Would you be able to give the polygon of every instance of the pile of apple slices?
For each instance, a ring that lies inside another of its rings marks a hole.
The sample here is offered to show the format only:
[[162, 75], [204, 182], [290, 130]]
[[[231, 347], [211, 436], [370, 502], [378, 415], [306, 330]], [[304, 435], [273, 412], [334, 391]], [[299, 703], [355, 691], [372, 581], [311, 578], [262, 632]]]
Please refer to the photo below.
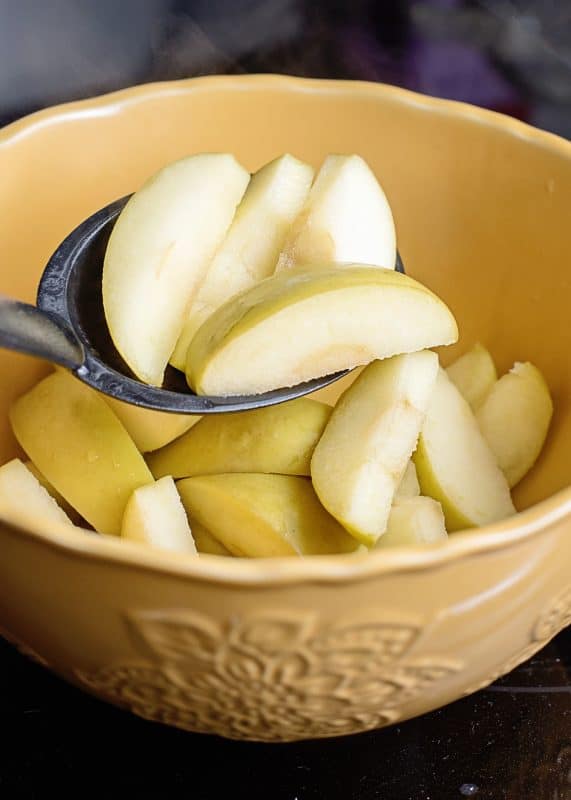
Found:
[[444, 543], [449, 532], [489, 524], [515, 513], [509, 491], [535, 464], [547, 435], [553, 409], [549, 390], [539, 370], [529, 363], [519, 364], [498, 380], [490, 354], [479, 344], [444, 371], [435, 353], [426, 349], [372, 362], [342, 393], [334, 407], [311, 397], [242, 413], [189, 418], [139, 409], [105, 398], [59, 368], [14, 403], [10, 416], [14, 434], [31, 461], [14, 460], [0, 468], [0, 510], [82, 527], [179, 552], [252, 557], [266, 557], [361, 552], [367, 549]]
[[[388, 200], [368, 164], [358, 155], [328, 155], [314, 180], [314, 168], [287, 154], [265, 165], [251, 177], [231, 154], [201, 154], [188, 157], [162, 169], [131, 197], [117, 220], [109, 240], [103, 268], [103, 303], [109, 331], [119, 353], [141, 381], [161, 387], [168, 363], [186, 373], [188, 384], [197, 393], [223, 396], [253, 394], [273, 390], [403, 352], [451, 343], [458, 337], [453, 317], [444, 304], [419, 283], [395, 273], [396, 241], [394, 222]], [[419, 325], [395, 325], [395, 317], [420, 321]]]
[[548, 433], [553, 407], [548, 387], [536, 366], [518, 363], [499, 380], [490, 353], [479, 344], [444, 371], [433, 348], [455, 342], [459, 334], [452, 312], [427, 287], [394, 270], [396, 254], [394, 222], [384, 193], [367, 164], [358, 156], [328, 156], [314, 181], [311, 167], [286, 154], [250, 177], [232, 155], [206, 154], [187, 158], [161, 170], [128, 201], [110, 237], [102, 278], [106, 319], [117, 349], [140, 380], [160, 386], [168, 363], [183, 370], [196, 393], [217, 395], [256, 394], [348, 368], [365, 367], [313, 396], [251, 411], [198, 418], [166, 414], [133, 407], [100, 395], [59, 368], [15, 402], [9, 415], [13, 431], [29, 462], [14, 460], [0, 468], [0, 510], [120, 537], [179, 552], [252, 557], [298, 556], [358, 552], [372, 548], [443, 543], [453, 531], [490, 524], [516, 513], [509, 490], [534, 466]]

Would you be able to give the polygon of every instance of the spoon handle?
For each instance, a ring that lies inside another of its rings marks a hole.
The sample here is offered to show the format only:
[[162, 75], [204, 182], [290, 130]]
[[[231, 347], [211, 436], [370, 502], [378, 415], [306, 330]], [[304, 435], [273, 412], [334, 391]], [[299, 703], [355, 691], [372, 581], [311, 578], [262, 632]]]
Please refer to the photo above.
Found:
[[83, 346], [75, 334], [64, 321], [55, 315], [39, 310], [34, 306], [0, 296], [0, 347], [32, 355], [58, 364], [69, 369], [75, 370], [81, 366], [84, 360]]

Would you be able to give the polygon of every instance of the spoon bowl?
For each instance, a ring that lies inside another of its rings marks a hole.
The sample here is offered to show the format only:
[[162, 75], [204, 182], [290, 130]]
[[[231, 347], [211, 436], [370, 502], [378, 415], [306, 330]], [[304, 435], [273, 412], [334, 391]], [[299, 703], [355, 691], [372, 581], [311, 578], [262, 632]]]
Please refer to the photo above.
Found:
[[[278, 404], [319, 390], [347, 374], [345, 370], [296, 385], [256, 395], [220, 397], [197, 395], [189, 388], [182, 373], [168, 365], [162, 387], [149, 386], [138, 380], [115, 348], [105, 320], [102, 297], [102, 274], [105, 251], [113, 226], [130, 196], [126, 196], [102, 208], [75, 228], [59, 246], [48, 262], [39, 284], [36, 307], [8, 299], [0, 299], [0, 346], [45, 358], [70, 370], [81, 380], [93, 388], [126, 403], [159, 411], [186, 414], [228, 413]], [[397, 257], [397, 270], [404, 272], [402, 261]]]

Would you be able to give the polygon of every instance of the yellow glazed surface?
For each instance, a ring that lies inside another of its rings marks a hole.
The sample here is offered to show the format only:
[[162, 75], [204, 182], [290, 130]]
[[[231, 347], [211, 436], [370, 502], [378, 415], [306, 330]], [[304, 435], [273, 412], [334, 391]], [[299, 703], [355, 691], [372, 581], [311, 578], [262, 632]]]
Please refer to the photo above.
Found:
[[[553, 392], [556, 412], [547, 445], [536, 467], [515, 493], [519, 516], [476, 532], [456, 534], [445, 548], [263, 562], [207, 556], [194, 560], [68, 529], [24, 514], [11, 518], [0, 510], [0, 625], [4, 634], [69, 681], [142, 715], [184, 728], [246, 739], [290, 740], [363, 731], [420, 714], [482, 687], [536, 651], [571, 620], [571, 373], [570, 278], [571, 144], [504, 117], [460, 104], [435, 100], [381, 85], [259, 76], [205, 78], [143, 87], [38, 113], [0, 131], [0, 292], [31, 302], [46, 259], [74, 225], [106, 203], [139, 187], [148, 175], [169, 161], [199, 151], [233, 151], [250, 171], [285, 151], [317, 166], [328, 152], [360, 152], [379, 176], [394, 210], [400, 250], [409, 273], [442, 296], [458, 318], [462, 340], [444, 354], [445, 363], [478, 340], [490, 349], [502, 373], [517, 359], [529, 359], [543, 371]], [[19, 454], [7, 422], [10, 403], [47, 371], [46, 364], [0, 351], [0, 462]]]

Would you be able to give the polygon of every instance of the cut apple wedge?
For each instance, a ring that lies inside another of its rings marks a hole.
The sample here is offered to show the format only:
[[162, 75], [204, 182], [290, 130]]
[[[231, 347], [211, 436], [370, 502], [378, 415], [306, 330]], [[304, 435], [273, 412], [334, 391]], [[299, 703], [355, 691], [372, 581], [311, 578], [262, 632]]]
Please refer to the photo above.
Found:
[[481, 432], [473, 412], [445, 371], [440, 369], [438, 375], [416, 451], [413, 456], [422, 493], [440, 502], [444, 512], [447, 530], [451, 532], [471, 527], [480, 526], [503, 519], [515, 513], [507, 482]]
[[125, 403], [106, 395], [102, 395], [131, 437], [139, 450], [143, 453], [151, 452], [163, 447], [178, 438], [196, 424], [201, 418], [200, 416], [186, 415], [161, 412]]
[[417, 496], [396, 501], [391, 510], [386, 531], [377, 541], [375, 548], [385, 548], [407, 546], [415, 546], [442, 543], [448, 539], [444, 516], [440, 503], [426, 496]]
[[229, 231], [208, 268], [200, 286], [190, 304], [184, 328], [169, 363], [184, 372], [188, 348], [194, 334], [203, 321], [229, 298], [269, 276], [274, 272], [279, 255], [291, 224], [301, 209], [307, 196], [313, 177], [313, 168], [289, 155], [284, 155], [261, 168], [252, 178], [237, 210]]
[[373, 545], [386, 528], [393, 499], [416, 445], [439, 367], [437, 355], [429, 350], [375, 362], [368, 366], [339, 400], [320, 440], [315, 449], [311, 463], [311, 477], [316, 492], [324, 507], [359, 541], [368, 546]]
[[407, 465], [403, 476], [395, 492], [395, 500], [403, 500], [416, 497], [420, 494], [420, 487], [414, 463], [411, 459]]
[[321, 506], [308, 479], [293, 476], [258, 474], [230, 474], [188, 478], [178, 482], [177, 486], [188, 515], [203, 525], [234, 555], [252, 557], [270, 557], [353, 552], [358, 545]]
[[341, 396], [355, 381], [365, 367], [357, 367], [338, 380], [306, 396], [312, 399], [318, 400], [331, 406], [335, 406]]
[[24, 465], [53, 499], [57, 505], [74, 524], [80, 524], [81, 520], [80, 515], [75, 510], [45, 477], [30, 459], [24, 463]]
[[144, 543], [157, 548], [195, 554], [197, 551], [185, 511], [172, 477], [164, 477], [155, 483], [135, 489], [127, 504], [122, 523], [121, 534], [122, 538]]
[[456, 360], [446, 370], [449, 377], [469, 404], [475, 413], [480, 406], [498, 379], [495, 364], [489, 351], [479, 343], [476, 343], [469, 351]]
[[18, 459], [14, 459], [0, 467], [0, 511], [5, 509], [11, 512], [24, 513], [41, 521], [47, 520], [72, 525], [71, 521], [53, 498], [30, 470]]
[[222, 473], [246, 472], [309, 475], [312, 452], [324, 430], [331, 413], [331, 407], [314, 400], [301, 398], [286, 403], [236, 414], [214, 415], [206, 416], [187, 433], [171, 444], [148, 457], [148, 464], [156, 478], [171, 474], [175, 478]]
[[231, 154], [203, 154], [188, 157], [164, 168], [147, 182], [128, 202], [115, 224], [108, 243], [103, 270], [103, 304], [109, 331], [118, 351], [135, 374], [144, 382], [158, 386], [162, 384], [164, 371], [183, 327], [189, 302], [229, 226], [250, 177]]
[[314, 268], [323, 264], [338, 263], [360, 263], [394, 269], [396, 257], [396, 235], [392, 213], [386, 197], [375, 176], [365, 161], [359, 155], [329, 155], [325, 160], [310, 191], [306, 204], [293, 226], [278, 263], [277, 271], [293, 267], [310, 265]]
[[227, 302], [204, 323], [196, 334], [189, 349], [187, 380], [197, 394], [224, 395], [249, 395], [298, 384], [314, 378], [390, 356], [454, 342], [459, 334], [453, 315], [444, 303], [424, 286], [411, 278], [391, 270], [383, 270], [353, 265], [342, 270], [332, 268], [315, 271], [288, 270], [265, 280]]
[[220, 542], [202, 525], [193, 519], [191, 525], [192, 534], [198, 553], [202, 554], [217, 555], [231, 557], [232, 553]]
[[510, 372], [500, 378], [489, 393], [477, 414], [477, 420], [485, 439], [495, 455], [498, 463], [511, 487], [515, 486], [527, 473], [537, 460], [545, 441], [553, 413], [553, 404], [548, 386], [541, 372], [532, 363], [516, 363]]
[[16, 401], [10, 411], [10, 419], [15, 436], [24, 450], [53, 487], [100, 533], [119, 535], [125, 507], [133, 491], [143, 485], [154, 482], [143, 458], [125, 429], [101, 396], [67, 372], [58, 370], [43, 380]]

